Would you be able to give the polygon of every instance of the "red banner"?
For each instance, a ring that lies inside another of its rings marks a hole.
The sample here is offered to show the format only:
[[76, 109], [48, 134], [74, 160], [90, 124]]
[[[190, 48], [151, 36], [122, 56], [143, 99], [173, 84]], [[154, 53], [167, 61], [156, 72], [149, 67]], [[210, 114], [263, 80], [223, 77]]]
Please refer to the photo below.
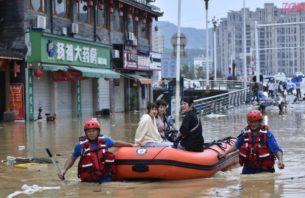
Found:
[[24, 119], [24, 88], [23, 84], [15, 83], [17, 84], [10, 84], [10, 110], [14, 112], [15, 114], [15, 119], [18, 120]]

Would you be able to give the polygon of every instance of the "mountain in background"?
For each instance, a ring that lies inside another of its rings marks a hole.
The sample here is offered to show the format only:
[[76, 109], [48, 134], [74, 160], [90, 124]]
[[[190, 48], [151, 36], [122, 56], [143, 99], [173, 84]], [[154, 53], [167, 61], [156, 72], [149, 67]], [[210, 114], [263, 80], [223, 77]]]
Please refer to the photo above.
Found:
[[[181, 27], [181, 31], [186, 37], [187, 38], [187, 42], [186, 49], [204, 49], [206, 44], [205, 33], [206, 31], [202, 29], [191, 28]], [[164, 36], [165, 41], [164, 45], [166, 45], [164, 47], [168, 49], [172, 49], [171, 40], [172, 36], [176, 33], [177, 33], [177, 27], [176, 25], [169, 22], [163, 21], [157, 21], [156, 24], [159, 28], [159, 30]], [[212, 40], [212, 36], [210, 40], [209, 46], [211, 46], [213, 40]], [[211, 31], [210, 30], [210, 34], [209, 36], [211, 35]]]

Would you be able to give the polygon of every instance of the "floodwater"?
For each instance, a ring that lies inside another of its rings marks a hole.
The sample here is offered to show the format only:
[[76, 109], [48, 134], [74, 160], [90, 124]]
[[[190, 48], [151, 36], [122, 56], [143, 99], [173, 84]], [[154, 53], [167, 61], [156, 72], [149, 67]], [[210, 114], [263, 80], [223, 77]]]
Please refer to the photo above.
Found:
[[[57, 169], [53, 164], [34, 166], [29, 169], [16, 168], [4, 162], [0, 163], [0, 197], [5, 197], [17, 191], [22, 191], [21, 187], [25, 184], [29, 186], [36, 185], [43, 187], [60, 187], [60, 189], [50, 189], [28, 195], [21, 194], [16, 197], [96, 197], [122, 197], [126, 198], [159, 197], [177, 198], [210, 197], [305, 197], [305, 172], [304, 163], [305, 155], [304, 151], [305, 137], [305, 106], [299, 105], [289, 105], [287, 114], [278, 116], [278, 110], [272, 107], [266, 111], [265, 121], [270, 127], [284, 151], [284, 162], [286, 166], [285, 170], [280, 170], [276, 167], [276, 174], [240, 175], [241, 167], [225, 172], [220, 172], [211, 178], [191, 180], [154, 182], [149, 181], [133, 182], [113, 182], [105, 184], [96, 184], [80, 183], [77, 177], [77, 163], [67, 172], [65, 181], [60, 181], [57, 177]], [[32, 157], [39, 157], [48, 158], [45, 148], [50, 148], [61, 168], [70, 154], [79, 136], [83, 134], [82, 129], [82, 121], [72, 120], [57, 120], [53, 122], [44, 121], [29, 123], [26, 128], [24, 123], [0, 123], [0, 159], [5, 160], [7, 156]], [[245, 117], [246, 112], [252, 107], [244, 106], [231, 110], [222, 116], [206, 116], [201, 118], [204, 128], [204, 136], [206, 142], [230, 136], [237, 136], [246, 122]], [[103, 133], [113, 138], [132, 142], [140, 115], [140, 113], [128, 113], [126, 114], [115, 114], [107, 118], [100, 118]]]

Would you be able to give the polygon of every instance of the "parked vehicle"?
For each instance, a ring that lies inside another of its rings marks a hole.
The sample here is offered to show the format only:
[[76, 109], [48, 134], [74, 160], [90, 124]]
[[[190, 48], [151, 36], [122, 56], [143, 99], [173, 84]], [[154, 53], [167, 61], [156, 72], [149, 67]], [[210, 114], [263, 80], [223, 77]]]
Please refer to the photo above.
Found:
[[301, 72], [296, 72], [295, 71], [294, 76], [304, 78], [305, 77], [303, 73]]

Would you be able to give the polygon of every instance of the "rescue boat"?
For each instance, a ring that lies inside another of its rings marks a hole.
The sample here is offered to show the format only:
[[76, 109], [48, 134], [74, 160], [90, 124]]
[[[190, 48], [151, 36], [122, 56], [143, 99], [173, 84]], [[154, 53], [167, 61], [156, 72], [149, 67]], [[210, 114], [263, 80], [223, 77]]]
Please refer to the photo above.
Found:
[[231, 147], [236, 142], [236, 138], [228, 137], [227, 138], [206, 144], [203, 152], [190, 152], [169, 147], [122, 147], [115, 151], [117, 171], [113, 178], [115, 181], [132, 180], [179, 180], [211, 177], [219, 171], [224, 171], [229, 169], [238, 164], [238, 151], [233, 152], [223, 159], [219, 160], [218, 158], [218, 154], [223, 152]]

